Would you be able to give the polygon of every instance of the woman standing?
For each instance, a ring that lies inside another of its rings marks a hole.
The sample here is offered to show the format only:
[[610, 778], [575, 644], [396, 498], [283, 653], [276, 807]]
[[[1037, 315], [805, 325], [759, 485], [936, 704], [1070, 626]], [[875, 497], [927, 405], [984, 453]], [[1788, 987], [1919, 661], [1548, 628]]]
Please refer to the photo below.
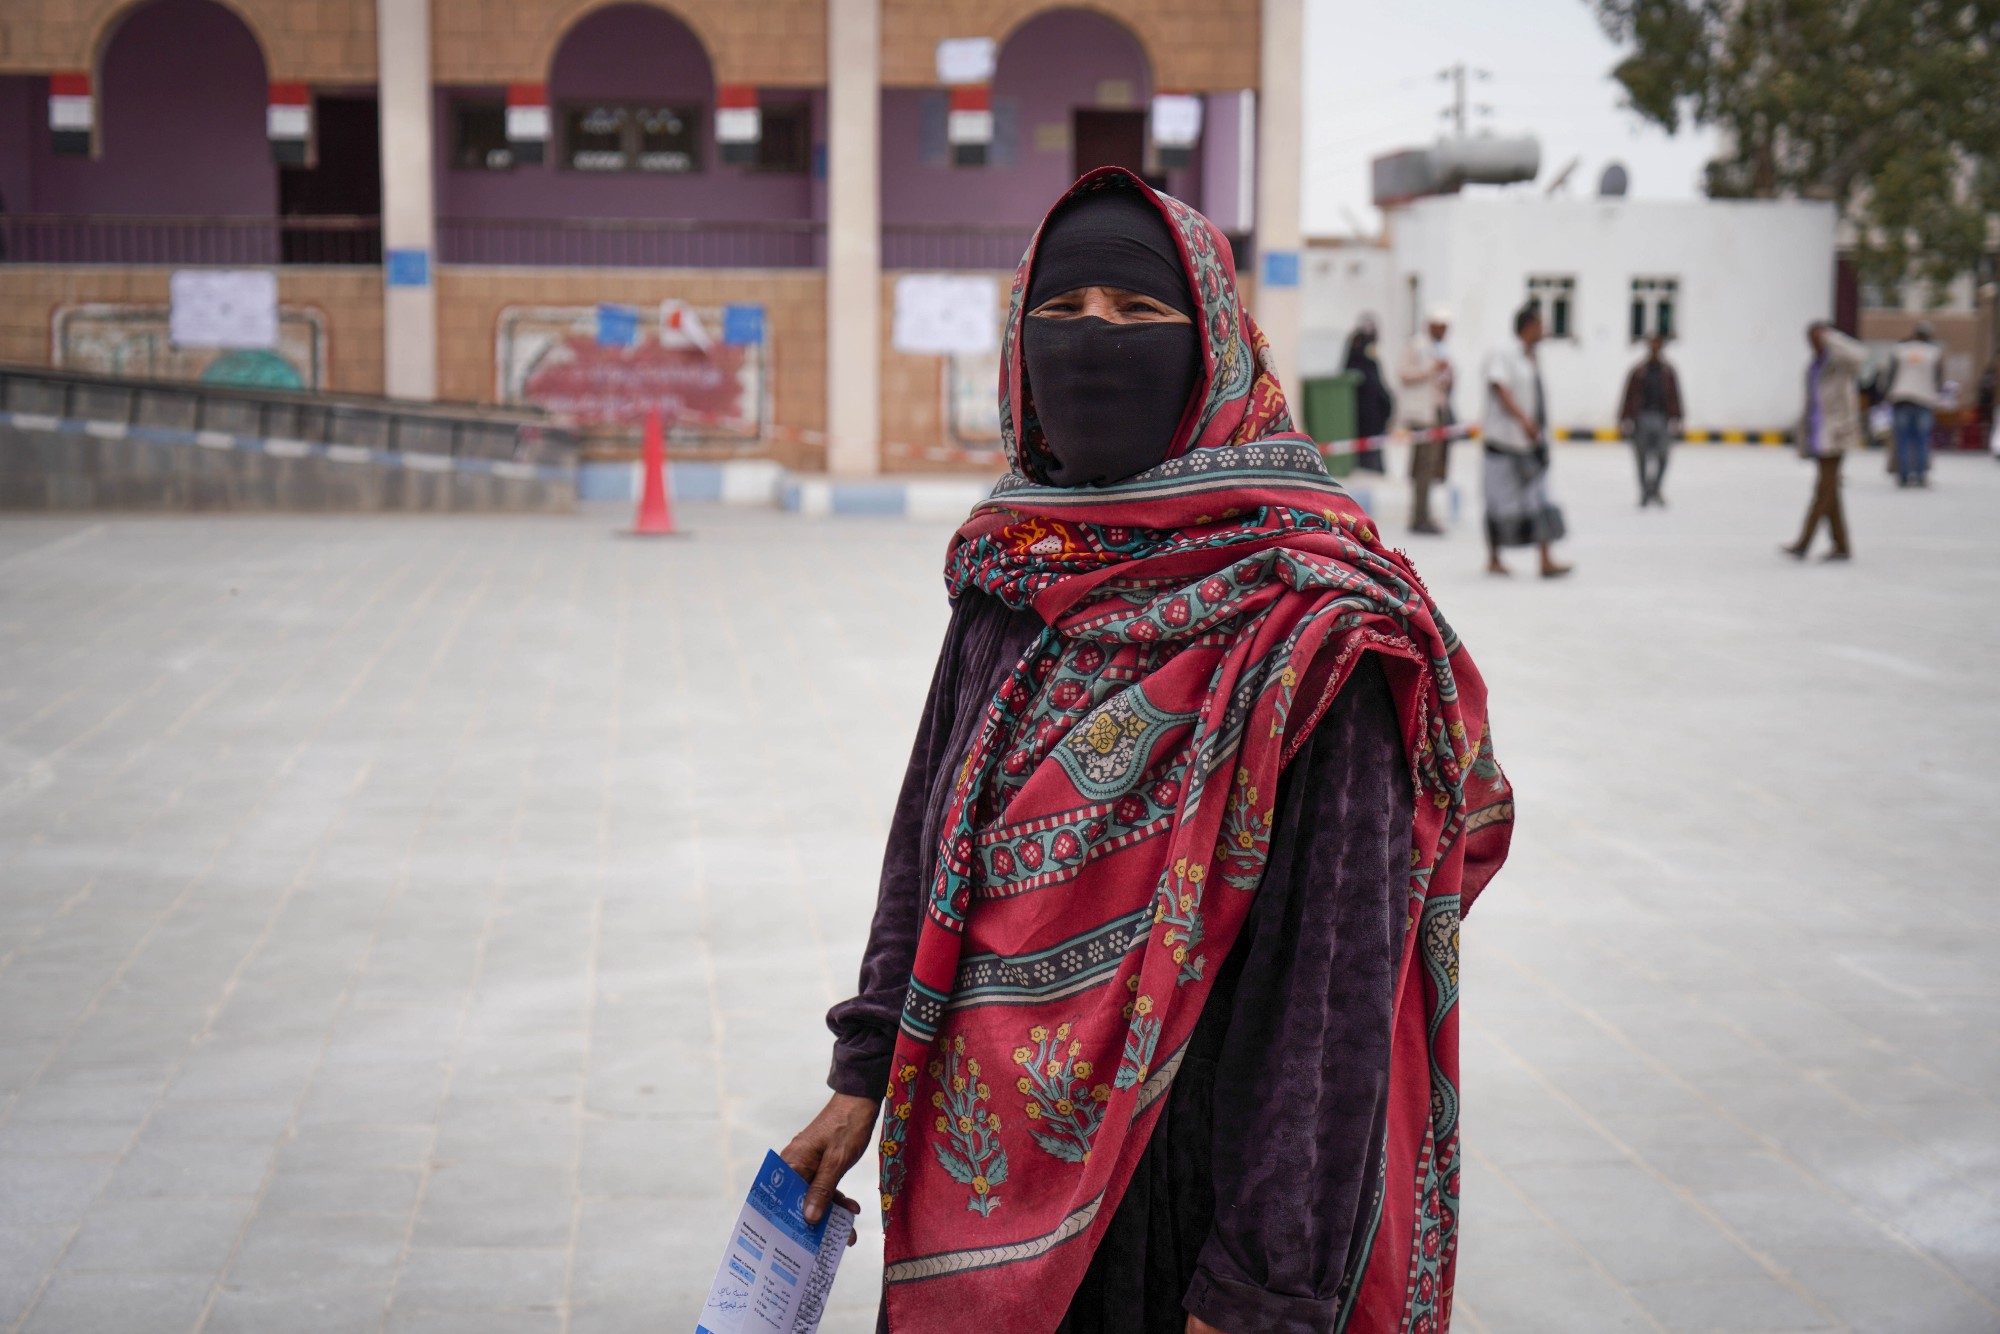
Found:
[[[1383, 376], [1376, 348], [1378, 336], [1374, 316], [1362, 314], [1347, 343], [1344, 369], [1358, 376], [1356, 407], [1356, 434], [1365, 439], [1373, 439], [1386, 433], [1393, 418], [1395, 400]], [[1374, 447], [1360, 451], [1356, 455], [1356, 467], [1379, 473], [1384, 471], [1383, 453], [1379, 441]]]
[[783, 1155], [813, 1183], [806, 1211], [817, 1218], [877, 1125], [887, 1249], [882, 1327], [899, 1331], [1140, 1332], [1442, 1329], [1449, 1317], [1457, 1212], [1456, 998], [1458, 919], [1505, 857], [1512, 796], [1492, 756], [1479, 675], [1408, 567], [1323, 469], [1311, 441], [1294, 431], [1255, 325], [1239, 305], [1227, 241], [1203, 217], [1118, 168], [1087, 174], [1052, 211], [1017, 272], [1003, 355], [1001, 418], [1011, 473], [957, 532], [945, 568], [954, 611], [898, 806], [858, 995], [834, 1009], [833, 1098]]

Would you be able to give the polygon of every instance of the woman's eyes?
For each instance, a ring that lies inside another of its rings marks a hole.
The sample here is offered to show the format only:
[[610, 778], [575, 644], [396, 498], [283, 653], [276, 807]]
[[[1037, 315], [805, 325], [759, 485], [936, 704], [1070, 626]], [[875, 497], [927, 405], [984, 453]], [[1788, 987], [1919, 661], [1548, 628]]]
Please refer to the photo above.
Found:
[[[1141, 299], [1118, 303], [1116, 309], [1118, 314], [1126, 316], [1152, 319], [1171, 318], [1171, 312], [1154, 302]], [[1085, 303], [1071, 300], [1057, 300], [1046, 303], [1030, 313], [1035, 316], [1052, 316], [1079, 315], [1085, 312]]]

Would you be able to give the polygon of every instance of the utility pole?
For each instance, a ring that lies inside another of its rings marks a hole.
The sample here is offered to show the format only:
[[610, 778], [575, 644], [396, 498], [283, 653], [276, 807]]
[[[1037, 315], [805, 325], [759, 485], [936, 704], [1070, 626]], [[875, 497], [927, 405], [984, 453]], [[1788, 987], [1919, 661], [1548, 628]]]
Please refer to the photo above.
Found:
[[[1453, 86], [1452, 105], [1439, 114], [1452, 122], [1456, 137], [1463, 139], [1467, 133], [1467, 78], [1482, 80], [1491, 79], [1491, 71], [1468, 67], [1465, 62], [1459, 61], [1438, 72], [1437, 79], [1450, 82]], [[1479, 104], [1470, 109], [1481, 114], [1490, 114], [1491, 106]]]

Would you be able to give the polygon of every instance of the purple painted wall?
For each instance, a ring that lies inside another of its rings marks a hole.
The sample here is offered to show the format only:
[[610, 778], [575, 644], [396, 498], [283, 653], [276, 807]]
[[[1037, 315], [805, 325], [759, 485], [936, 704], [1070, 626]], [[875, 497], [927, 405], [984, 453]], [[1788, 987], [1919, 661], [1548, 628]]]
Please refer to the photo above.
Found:
[[[463, 98], [499, 99], [504, 89], [442, 88], [436, 94], [438, 214], [441, 219], [503, 218], [520, 219], [592, 218], [609, 219], [804, 220], [823, 216], [823, 194], [812, 173], [780, 174], [721, 164], [713, 135], [714, 80], [709, 60], [698, 38], [673, 16], [650, 6], [625, 4], [594, 11], [570, 30], [557, 51], [548, 83], [558, 138], [544, 163], [499, 172], [452, 168], [452, 103]], [[574, 172], [558, 163], [564, 103], [595, 100], [700, 104], [704, 109], [701, 170], [684, 174]], [[766, 103], [797, 99], [810, 103], [814, 144], [823, 142], [823, 92], [766, 93]]]
[[[885, 224], [1034, 225], [1074, 178], [1072, 150], [1066, 139], [1073, 109], [1097, 107], [1100, 82], [1122, 80], [1131, 86], [1135, 108], [1144, 108], [1153, 88], [1145, 52], [1133, 35], [1111, 18], [1083, 10], [1054, 10], [1039, 15], [1011, 33], [1000, 50], [992, 90], [996, 104], [1012, 101], [1017, 125], [1014, 160], [970, 168], [923, 162], [924, 102], [938, 94], [923, 89], [886, 89], [883, 96], [883, 216]], [[1169, 189], [1185, 199], [1198, 191], [1198, 168], [1169, 174]], [[1037, 126], [1062, 126], [1063, 147], [1045, 149], [1036, 147]]]
[[[273, 216], [278, 205], [278, 176], [263, 129], [267, 73], [249, 29], [214, 0], [157, 0], [131, 13], [112, 37], [99, 71], [101, 158], [57, 159], [48, 150], [45, 77], [0, 75], [0, 196], [7, 212]], [[1044, 12], [1015, 31], [1002, 46], [994, 87], [995, 100], [1015, 108], [1012, 160], [969, 169], [924, 161], [925, 103], [937, 90], [891, 89], [883, 91], [883, 215], [886, 225], [1032, 226], [1072, 178], [1072, 151], [1065, 140], [1073, 109], [1097, 106], [1100, 83], [1123, 80], [1140, 107], [1153, 89], [1144, 50], [1126, 28], [1082, 9]], [[452, 168], [452, 103], [462, 97], [502, 98], [502, 88], [454, 88], [435, 92], [439, 219], [599, 219], [817, 220], [825, 217], [825, 184], [818, 171], [780, 175], [720, 164], [711, 122], [703, 125], [704, 167], [686, 175], [576, 173], [551, 162], [501, 173]], [[712, 113], [715, 77], [699, 39], [673, 16], [650, 6], [622, 4], [592, 12], [571, 29], [552, 62], [549, 85], [559, 122], [563, 102], [603, 99], [698, 103]], [[1169, 175], [1170, 191], [1201, 204], [1204, 175], [1232, 191], [1233, 128], [1212, 122], [1196, 167]], [[823, 162], [824, 90], [768, 90], [767, 102], [797, 98], [809, 103], [816, 160]], [[1062, 147], [1036, 147], [1037, 126], [1062, 126]]]
[[37, 126], [46, 124], [47, 81], [42, 76], [0, 76], [0, 212], [23, 213], [32, 210], [33, 157], [38, 148], [46, 151], [47, 133], [44, 128], [37, 134]]
[[45, 78], [6, 81], [34, 85], [28, 96], [25, 155], [13, 109], [0, 114], [0, 151], [9, 159], [0, 181], [27, 180], [23, 194], [5, 186], [8, 212], [155, 215], [272, 216], [277, 208], [277, 172], [264, 131], [267, 79], [262, 53], [251, 31], [226, 8], [209, 0], [157, 0], [127, 15], [112, 37], [98, 70], [100, 155], [96, 159], [58, 158], [49, 151]]

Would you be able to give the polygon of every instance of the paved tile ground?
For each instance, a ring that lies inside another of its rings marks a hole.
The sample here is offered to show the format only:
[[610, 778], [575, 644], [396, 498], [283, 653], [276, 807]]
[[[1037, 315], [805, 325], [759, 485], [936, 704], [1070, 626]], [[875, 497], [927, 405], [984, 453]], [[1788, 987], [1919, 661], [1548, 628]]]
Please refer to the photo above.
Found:
[[[617, 518], [5, 518], [0, 541], [0, 1329], [19, 1331], [647, 1331], [688, 1329], [750, 1165], [817, 1106], [827, 1046], [819, 1013], [847, 987], [861, 944], [885, 820], [942, 621], [939, 527], [697, 510], [692, 540], [647, 546], [610, 536]], [[1560, 457], [1581, 572], [1564, 585], [1483, 577], [1474, 526], [1418, 550], [1423, 569], [1492, 682], [1500, 749], [1522, 798], [1515, 858], [1466, 927], [1466, 1113], [1470, 1142], [1460, 1329], [1478, 1332], [2000, 1330], [2000, 968], [1994, 963], [2000, 577], [2000, 470], [1984, 459], [1944, 459], [1933, 492], [1897, 493], [1868, 459], [1848, 486], [1861, 559], [1849, 568], [1792, 565], [1773, 554], [1804, 506], [1809, 476], [1781, 451], [1682, 450], [1667, 513], [1634, 511], [1624, 454], [1585, 446]], [[829, 1330], [871, 1329], [872, 1231], [842, 1281]]]

